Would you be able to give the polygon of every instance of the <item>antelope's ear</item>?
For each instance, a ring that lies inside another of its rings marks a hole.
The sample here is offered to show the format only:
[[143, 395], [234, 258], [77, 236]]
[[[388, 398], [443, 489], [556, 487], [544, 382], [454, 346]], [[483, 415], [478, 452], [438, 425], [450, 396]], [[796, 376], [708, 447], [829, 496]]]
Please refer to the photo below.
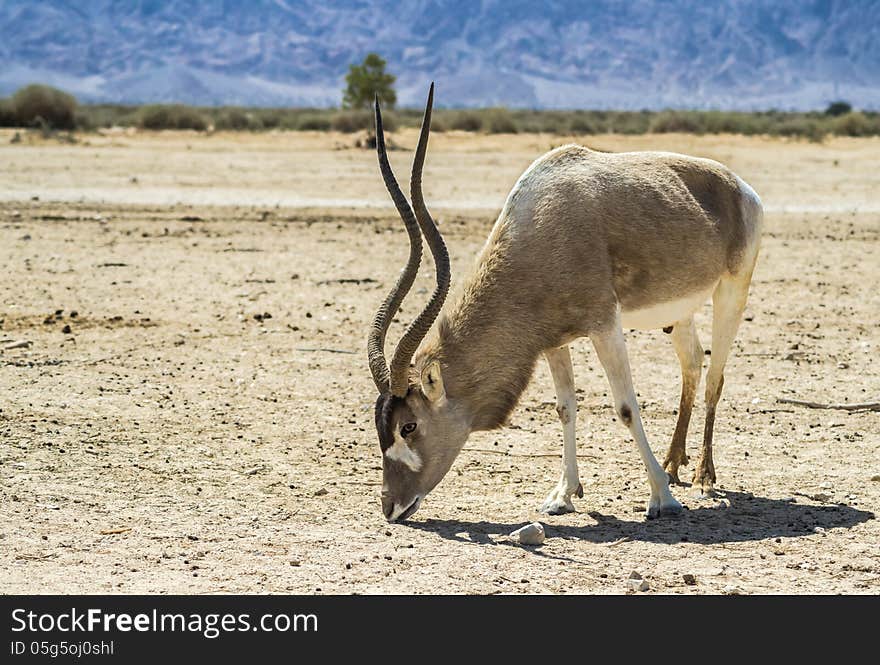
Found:
[[422, 392], [431, 402], [435, 402], [445, 396], [445, 390], [442, 377], [440, 365], [438, 361], [433, 361], [423, 369], [420, 377]]

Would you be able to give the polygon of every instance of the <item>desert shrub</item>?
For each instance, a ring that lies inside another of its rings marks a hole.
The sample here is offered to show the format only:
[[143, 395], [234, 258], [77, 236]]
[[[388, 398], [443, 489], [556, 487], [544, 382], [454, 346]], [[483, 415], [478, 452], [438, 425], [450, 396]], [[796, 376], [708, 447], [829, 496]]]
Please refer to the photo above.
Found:
[[90, 130], [118, 126], [132, 126], [137, 124], [139, 111], [138, 107], [113, 104], [99, 104], [93, 105], [78, 106], [76, 114], [76, 124], [79, 129]]
[[510, 112], [519, 132], [541, 133], [542, 132], [558, 134], [566, 133], [569, 129], [570, 122], [569, 118], [570, 112], [557, 111], [517, 110]]
[[[330, 124], [331, 129], [346, 133], [352, 133], [358, 131], [372, 129], [373, 125], [372, 113], [365, 111], [348, 110], [350, 111], [339, 111], [333, 115]], [[382, 113], [383, 125], [386, 131], [393, 131], [396, 127], [394, 116], [389, 112]]]
[[208, 119], [194, 107], [179, 105], [150, 105], [141, 108], [138, 121], [138, 126], [144, 129], [156, 130], [169, 129], [187, 129], [199, 131], [205, 131], [208, 126]]
[[450, 125], [453, 130], [473, 132], [479, 131], [483, 128], [483, 123], [479, 113], [465, 110], [466, 111], [458, 111], [454, 112], [451, 118]]
[[594, 134], [599, 133], [600, 127], [596, 120], [590, 117], [586, 114], [576, 114], [571, 119], [569, 123], [569, 131], [576, 134]]
[[832, 130], [835, 134], [840, 135], [857, 137], [864, 136], [877, 135], [880, 131], [880, 121], [875, 117], [873, 121], [864, 114], [860, 112], [849, 112], [845, 114], [837, 116], [832, 123]]
[[332, 124], [329, 115], [314, 114], [306, 114], [299, 117], [295, 129], [302, 131], [326, 131], [330, 129]]
[[276, 129], [282, 127], [283, 112], [273, 109], [263, 109], [258, 110], [259, 118], [259, 122], [262, 129]]
[[11, 127], [16, 126], [16, 115], [10, 101], [5, 99], [0, 99], [0, 127]]
[[719, 111], [708, 111], [700, 114], [700, 119], [701, 131], [714, 134], [721, 133], [740, 133], [745, 134], [750, 132], [746, 131], [745, 124], [739, 114]]
[[606, 117], [604, 130], [605, 132], [634, 135], [648, 133], [653, 113], [645, 112], [609, 112]]
[[74, 97], [60, 90], [49, 86], [32, 84], [18, 90], [13, 96], [10, 101], [17, 126], [43, 126], [53, 129], [71, 130], [75, 128], [75, 115], [77, 103]]
[[653, 133], [699, 133], [703, 131], [703, 127], [694, 114], [688, 112], [678, 111], [663, 111], [655, 116], [651, 121], [649, 127], [649, 131]]
[[822, 141], [827, 132], [824, 126], [818, 119], [800, 115], [794, 115], [789, 117], [785, 117], [771, 127], [771, 133], [782, 136], [807, 138], [812, 141]]
[[217, 115], [214, 121], [214, 127], [218, 130], [228, 130], [237, 131], [262, 129], [263, 123], [253, 114], [238, 108], [222, 109]]
[[94, 117], [90, 114], [81, 109], [76, 109], [74, 121], [75, 127], [80, 130], [89, 131], [96, 129], [96, 125], [94, 123]]
[[490, 108], [485, 111], [483, 122], [483, 129], [489, 133], [518, 133], [518, 126], [516, 121], [510, 111], [504, 108]]
[[445, 132], [449, 130], [449, 126], [447, 120], [443, 117], [437, 117], [432, 114], [431, 131], [435, 133], [441, 133]]

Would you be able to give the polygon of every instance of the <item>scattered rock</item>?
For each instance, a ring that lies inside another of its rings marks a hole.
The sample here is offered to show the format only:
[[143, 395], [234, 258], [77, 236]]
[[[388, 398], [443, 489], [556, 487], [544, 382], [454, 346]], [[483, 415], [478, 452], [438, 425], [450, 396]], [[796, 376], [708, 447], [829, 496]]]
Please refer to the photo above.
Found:
[[9, 343], [3, 346], [3, 350], [10, 350], [20, 348], [27, 348], [31, 346], [32, 342], [28, 340], [17, 340]]
[[69, 324], [67, 325], [65, 325], [62, 329], [62, 333], [66, 334], [70, 334], [72, 331], [72, 330]]
[[325, 488], [319, 488], [314, 494], [314, 496], [323, 496], [328, 494], [328, 490]]
[[826, 530], [823, 527], [817, 526], [813, 529], [814, 534], [815, 533], [824, 535]]
[[692, 574], [684, 574], [683, 576], [683, 580], [685, 584], [690, 586], [695, 585], [696, 585], [696, 577]]
[[290, 565], [296, 567], [300, 566], [301, 564], [302, 563], [298, 560], [295, 559], [290, 561]]
[[645, 592], [649, 590], [650, 586], [648, 582], [643, 579], [629, 579], [628, 581], [630, 589], [635, 592]]
[[878, 482], [880, 482], [880, 474], [879, 474], [871, 477], [871, 481]]
[[817, 493], [807, 497], [812, 500], [820, 502], [828, 502], [831, 498], [831, 496], [825, 493]]
[[545, 532], [543, 526], [538, 522], [533, 522], [509, 534], [511, 538], [516, 538], [523, 545], [542, 545], [545, 539]]
[[742, 591], [737, 587], [733, 585], [726, 585], [722, 590], [723, 595], [741, 595]]
[[634, 570], [630, 573], [629, 578], [631, 580], [642, 580], [643, 576], [638, 572]]

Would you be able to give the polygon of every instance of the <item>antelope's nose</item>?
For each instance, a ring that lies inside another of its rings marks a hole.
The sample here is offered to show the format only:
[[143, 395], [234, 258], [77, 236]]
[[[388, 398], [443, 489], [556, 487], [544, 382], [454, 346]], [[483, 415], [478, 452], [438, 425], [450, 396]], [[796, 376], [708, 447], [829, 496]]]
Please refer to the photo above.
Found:
[[393, 499], [389, 496], [384, 495], [381, 497], [382, 511], [386, 519], [390, 520], [392, 514], [394, 510], [394, 503]]

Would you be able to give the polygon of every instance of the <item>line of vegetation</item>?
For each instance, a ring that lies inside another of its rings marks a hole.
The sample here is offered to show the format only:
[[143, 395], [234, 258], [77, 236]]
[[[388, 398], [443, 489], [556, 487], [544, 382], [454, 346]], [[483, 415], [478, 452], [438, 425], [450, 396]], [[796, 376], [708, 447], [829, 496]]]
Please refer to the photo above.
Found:
[[[854, 110], [845, 102], [835, 102], [823, 111], [801, 112], [764, 111], [756, 112], [667, 110], [663, 111], [610, 111], [586, 110], [562, 111], [495, 108], [481, 109], [435, 109], [431, 130], [438, 132], [454, 130], [489, 133], [550, 133], [560, 135], [582, 135], [612, 133], [633, 134], [679, 132], [702, 134], [724, 133], [797, 137], [818, 141], [828, 135], [849, 136], [880, 136], [880, 113]], [[156, 105], [78, 104], [73, 96], [48, 86], [30, 84], [7, 99], [0, 99], [0, 126], [57, 130], [91, 131], [113, 127], [135, 127], [147, 130], [246, 131], [258, 132], [271, 130], [356, 132], [371, 129], [372, 112], [363, 108], [324, 109], [299, 108], [198, 107], [183, 105]], [[418, 127], [421, 121], [421, 109], [399, 109], [385, 113], [385, 126], [390, 131], [403, 127]]]

